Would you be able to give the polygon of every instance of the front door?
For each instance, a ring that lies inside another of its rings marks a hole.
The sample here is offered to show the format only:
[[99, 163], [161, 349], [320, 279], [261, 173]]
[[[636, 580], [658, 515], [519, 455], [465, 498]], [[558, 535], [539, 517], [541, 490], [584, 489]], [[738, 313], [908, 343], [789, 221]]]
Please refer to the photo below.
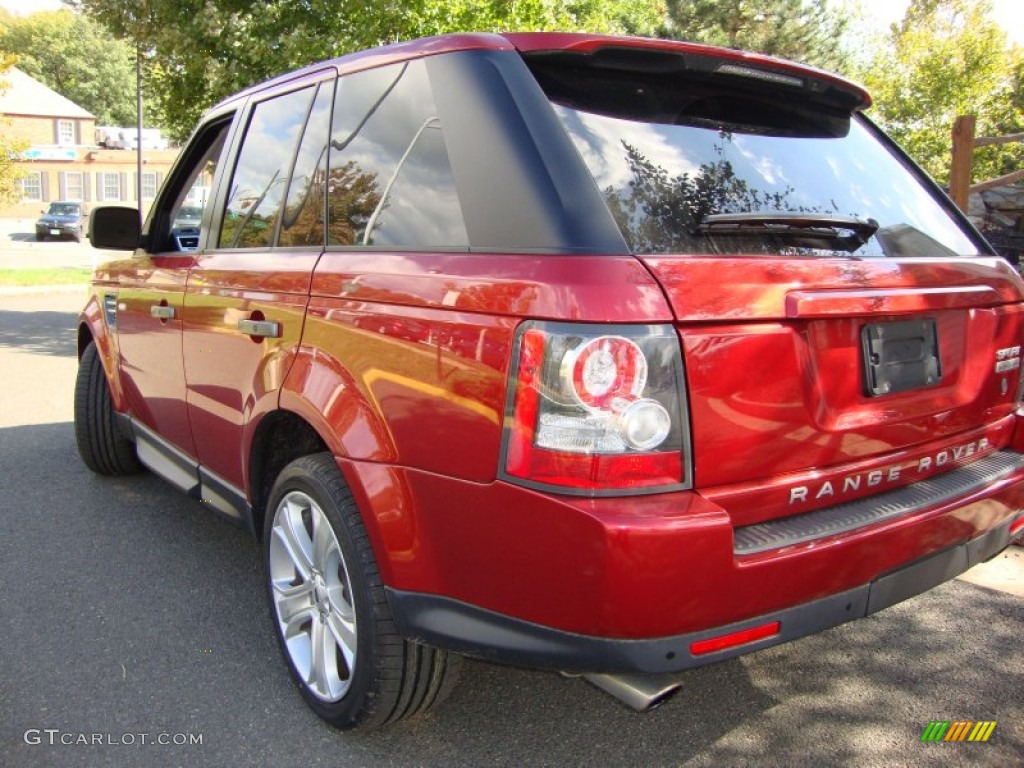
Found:
[[[140, 460], [163, 474], [159, 458], [150, 451], [152, 441], [145, 439], [149, 432], [165, 441], [169, 452], [181, 452], [187, 457], [195, 457], [195, 450], [186, 410], [184, 369], [181, 351], [182, 317], [186, 280], [193, 261], [190, 255], [179, 253], [150, 254], [140, 250], [132, 259], [117, 263], [119, 287], [116, 302], [116, 324], [120, 354], [120, 376], [129, 410], [133, 417], [136, 430], [144, 436], [138, 442]], [[170, 480], [190, 491], [196, 484], [195, 472], [182, 474], [182, 467], [176, 466]]]
[[[133, 423], [138, 454], [142, 462], [189, 493], [198, 493], [199, 486], [196, 468], [197, 450], [188, 416], [182, 342], [184, 301], [187, 281], [199, 245], [201, 224], [197, 227], [197, 212], [202, 212], [231, 122], [229, 115], [202, 128], [184, 150], [155, 202], [143, 243], [132, 258], [111, 265], [119, 284], [115, 314], [120, 352], [121, 376]], [[186, 208], [191, 214], [187, 220], [181, 216]]]

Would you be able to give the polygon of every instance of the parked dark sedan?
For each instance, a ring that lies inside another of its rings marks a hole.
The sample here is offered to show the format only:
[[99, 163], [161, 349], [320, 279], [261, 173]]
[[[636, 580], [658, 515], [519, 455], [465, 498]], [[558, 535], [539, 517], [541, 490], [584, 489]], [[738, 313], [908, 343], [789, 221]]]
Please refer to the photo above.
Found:
[[35, 225], [35, 239], [41, 241], [49, 237], [59, 238], [70, 237], [79, 242], [85, 233], [88, 212], [81, 202], [52, 202]]

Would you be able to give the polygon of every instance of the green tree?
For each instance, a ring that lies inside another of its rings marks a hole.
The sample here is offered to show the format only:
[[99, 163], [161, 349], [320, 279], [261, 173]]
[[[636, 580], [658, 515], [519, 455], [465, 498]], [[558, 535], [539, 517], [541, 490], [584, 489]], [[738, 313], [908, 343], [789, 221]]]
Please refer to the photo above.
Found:
[[762, 0], [755, 2], [748, 0], [667, 0], [667, 18], [661, 30], [663, 36], [759, 52], [811, 64], [828, 69], [841, 70], [845, 68], [846, 54], [842, 44], [847, 17], [833, 11], [825, 0]]
[[72, 0], [72, 4], [126, 41], [138, 41], [145, 52], [153, 92], [174, 136], [181, 138], [190, 131], [203, 111], [220, 99], [267, 78], [313, 62], [394, 41], [455, 31], [583, 29], [596, 32], [653, 33], [664, 11], [661, 0], [347, 0], [271, 0], [257, 4], [239, 0]]
[[[877, 54], [859, 75], [876, 101], [871, 115], [940, 183], [948, 183], [951, 155], [951, 129], [957, 115], [975, 114], [978, 135], [1000, 135], [1024, 130], [1021, 109], [1020, 77], [1022, 62], [1019, 49], [1009, 49], [1004, 33], [991, 16], [991, 0], [913, 0], [901, 23], [892, 25], [884, 44], [877, 46]], [[993, 178], [1024, 166], [1024, 147], [1018, 144], [978, 149], [974, 155], [974, 179]]]
[[[18, 190], [18, 181], [23, 177], [24, 173], [16, 164], [16, 159], [21, 151], [27, 148], [27, 143], [16, 139], [8, 133], [9, 122], [6, 118], [0, 117], [0, 200], [9, 201], [16, 199]], [[0, 94], [8, 88], [4, 75], [14, 64], [16, 58], [0, 51]], [[2, 24], [8, 20], [0, 16], [0, 33], [3, 29]]]
[[93, 114], [101, 125], [131, 125], [136, 121], [134, 51], [122, 41], [112, 40], [109, 33], [93, 21], [65, 10], [51, 12], [39, 12], [23, 18], [11, 19], [0, 35], [0, 49], [15, 55], [20, 69]]

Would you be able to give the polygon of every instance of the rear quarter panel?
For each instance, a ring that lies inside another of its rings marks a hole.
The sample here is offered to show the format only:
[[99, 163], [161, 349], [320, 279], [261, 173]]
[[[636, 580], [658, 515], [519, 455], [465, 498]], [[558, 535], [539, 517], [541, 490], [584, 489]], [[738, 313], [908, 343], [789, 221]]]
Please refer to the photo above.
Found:
[[325, 253], [314, 274], [303, 342], [282, 394], [282, 404], [314, 422], [339, 456], [359, 460], [384, 461], [485, 483], [496, 477], [508, 371], [515, 328], [524, 317], [600, 322], [665, 322], [672, 318], [660, 288], [633, 257], [544, 256], [504, 254]]

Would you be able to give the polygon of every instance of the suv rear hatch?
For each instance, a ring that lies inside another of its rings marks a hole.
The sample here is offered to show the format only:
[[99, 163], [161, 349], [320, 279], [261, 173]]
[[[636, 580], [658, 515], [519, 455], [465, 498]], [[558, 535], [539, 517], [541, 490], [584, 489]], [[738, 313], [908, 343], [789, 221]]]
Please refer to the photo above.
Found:
[[[646, 42], [635, 48], [589, 40], [575, 48], [522, 53], [593, 174], [627, 243], [661, 284], [675, 313], [683, 347], [689, 403], [694, 488], [729, 511], [735, 525], [758, 533], [756, 525], [900, 488], [970, 465], [973, 469], [931, 489], [919, 484], [915, 504], [922, 507], [998, 480], [1020, 466], [1020, 454], [1002, 451], [1011, 442], [1020, 389], [1023, 285], [1015, 271], [993, 253], [944, 195], [859, 112], [871, 102], [860, 88], [825, 73], [772, 59], [690, 45]], [[738, 551], [761, 551], [780, 541], [737, 541]]]

